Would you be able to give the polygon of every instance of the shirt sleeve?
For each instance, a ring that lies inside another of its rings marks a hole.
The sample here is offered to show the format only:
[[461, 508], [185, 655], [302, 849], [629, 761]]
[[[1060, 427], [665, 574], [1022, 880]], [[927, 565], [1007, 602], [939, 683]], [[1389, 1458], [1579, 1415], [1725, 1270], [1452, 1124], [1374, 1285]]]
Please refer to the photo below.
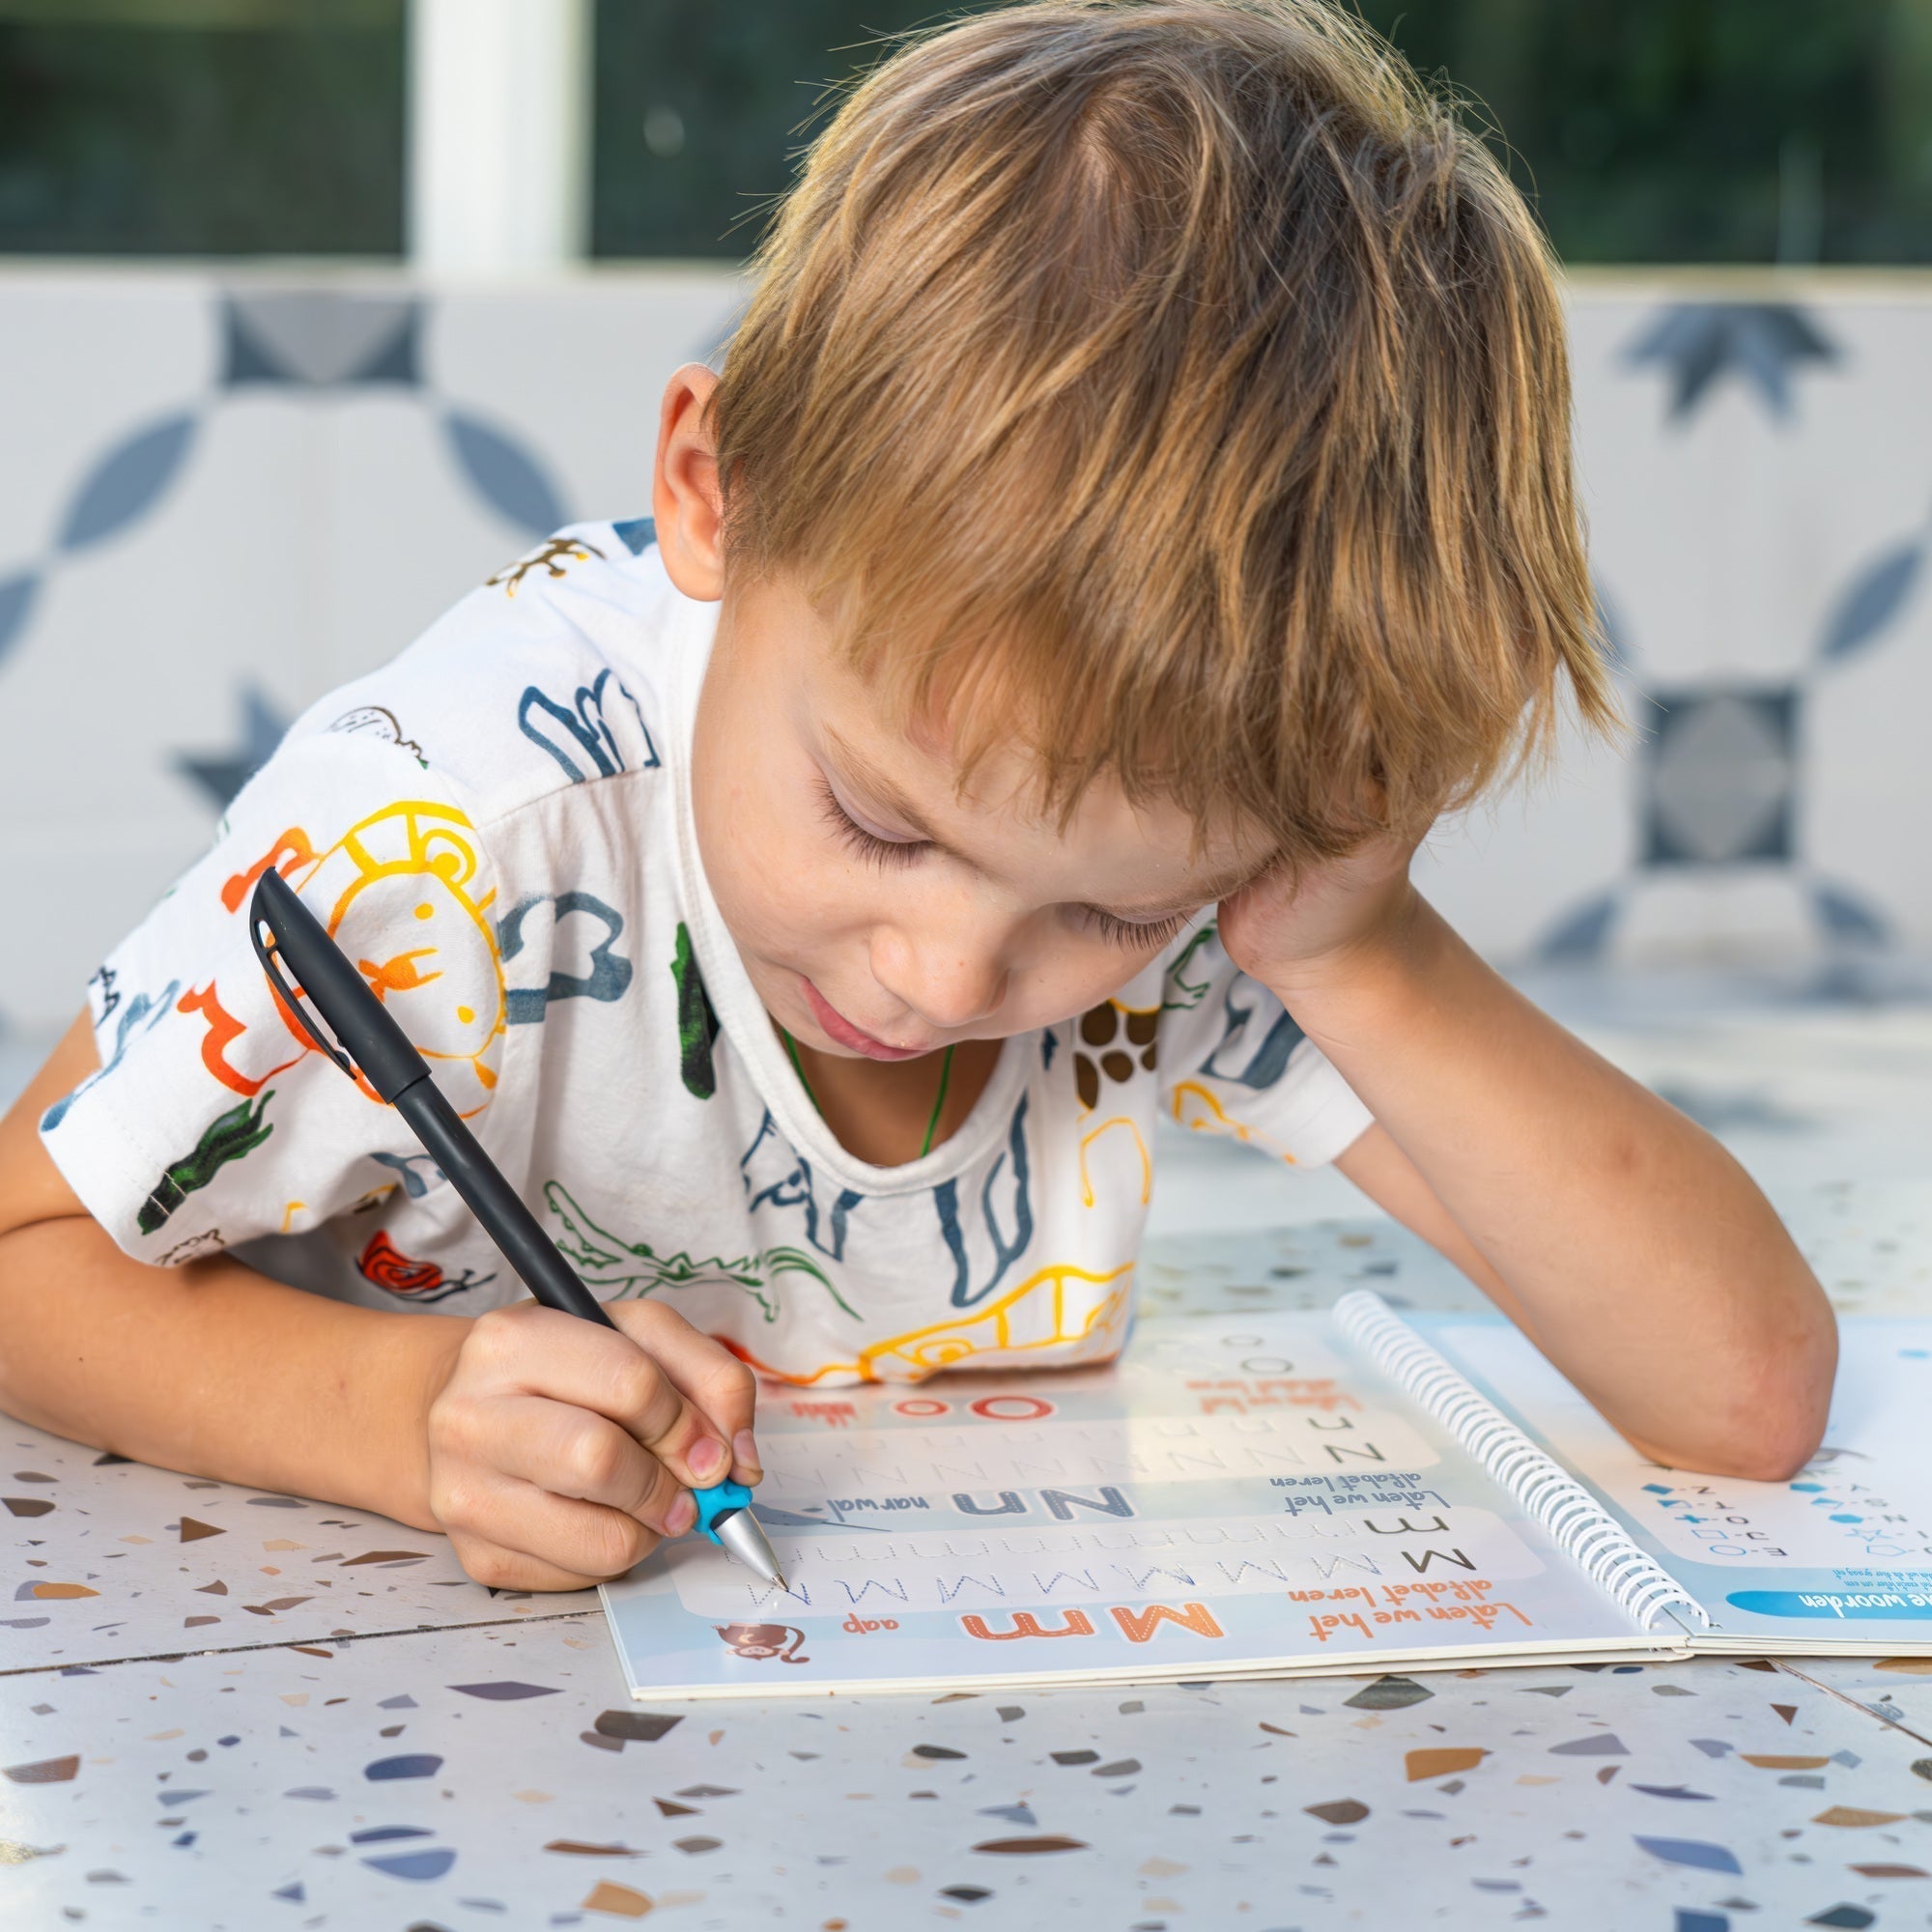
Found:
[[1209, 923], [1179, 942], [1162, 976], [1157, 1055], [1163, 1109], [1184, 1127], [1236, 1138], [1293, 1165], [1315, 1166], [1334, 1161], [1371, 1125], [1374, 1118], [1335, 1067], [1304, 1035], [1274, 993], [1235, 966]]
[[43, 1116], [43, 1142], [87, 1209], [129, 1256], [167, 1266], [258, 1236], [314, 1228], [393, 1183], [421, 1153], [399, 1116], [313, 1047], [270, 990], [250, 944], [247, 910], [255, 882], [272, 867], [296, 888], [424, 1055], [456, 1110], [473, 1121], [497, 1100], [506, 1005], [492, 915], [493, 872], [470, 813], [410, 747], [364, 733], [298, 729], [235, 800], [214, 844], [106, 960], [88, 988], [100, 1068]]

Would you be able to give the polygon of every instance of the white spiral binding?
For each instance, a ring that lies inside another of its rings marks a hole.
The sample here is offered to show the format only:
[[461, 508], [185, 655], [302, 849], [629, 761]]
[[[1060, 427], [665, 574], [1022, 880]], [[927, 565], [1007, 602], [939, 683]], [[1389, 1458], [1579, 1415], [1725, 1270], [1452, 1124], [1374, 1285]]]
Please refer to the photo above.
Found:
[[1542, 1451], [1371, 1291], [1356, 1290], [1336, 1302], [1333, 1315], [1343, 1333], [1461, 1441], [1526, 1513], [1548, 1529], [1560, 1548], [1647, 1631], [1666, 1609], [1681, 1611], [1705, 1629], [1711, 1618], [1676, 1580], [1640, 1548], [1577, 1480]]

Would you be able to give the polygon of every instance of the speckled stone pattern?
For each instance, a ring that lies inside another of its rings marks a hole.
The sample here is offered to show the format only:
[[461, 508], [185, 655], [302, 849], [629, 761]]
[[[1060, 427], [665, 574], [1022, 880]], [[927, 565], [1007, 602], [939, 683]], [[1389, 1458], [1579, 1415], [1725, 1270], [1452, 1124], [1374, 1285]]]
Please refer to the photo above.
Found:
[[0, 1616], [0, 1668], [21, 1670], [104, 1662], [210, 1645], [226, 1648], [517, 1620], [531, 1612], [596, 1606], [594, 1592], [567, 1598], [488, 1590], [467, 1578], [444, 1539], [335, 1506], [254, 1492], [129, 1463], [0, 1418], [0, 1532], [12, 1544]]
[[[439, 1928], [614, 1925], [650, 1917], [724, 1932], [768, 1923], [837, 1932], [944, 1922], [1126, 1932], [1548, 1923], [1586, 1932], [1757, 1932], [1774, 1926], [1906, 1927], [1932, 1919], [1932, 1670], [1917, 1660], [1537, 1667], [1398, 1677], [715, 1705], [628, 1702], [602, 1618], [580, 1598], [495, 1597], [463, 1579], [439, 1540], [354, 1513], [112, 1463], [15, 1425], [0, 1431], [12, 1537], [0, 1662], [0, 1925], [12, 1932], [69, 1926]], [[1212, 1309], [1321, 1306], [1365, 1283], [1401, 1306], [1478, 1306], [1472, 1291], [1401, 1231], [1368, 1220], [1171, 1242], [1148, 1257], [1145, 1291], [1151, 1320]], [[1904, 1182], [1799, 1188], [1779, 1202], [1841, 1304], [1874, 1314], [1931, 1310], [1932, 1186]]]
[[1736, 1664], [1515, 1671], [1329, 1682], [651, 1709], [624, 1705], [600, 1623], [574, 1616], [504, 1629], [452, 1631], [36, 1675], [12, 1686], [2, 1910], [9, 1927], [93, 1923], [252, 1926], [601, 1925], [661, 1912], [690, 1926], [896, 1927], [936, 1921], [1103, 1927], [1499, 1925], [1537, 1918], [1585, 1928], [1922, 1924], [1931, 1813], [1914, 1817], [1932, 1748], [1818, 1682]]

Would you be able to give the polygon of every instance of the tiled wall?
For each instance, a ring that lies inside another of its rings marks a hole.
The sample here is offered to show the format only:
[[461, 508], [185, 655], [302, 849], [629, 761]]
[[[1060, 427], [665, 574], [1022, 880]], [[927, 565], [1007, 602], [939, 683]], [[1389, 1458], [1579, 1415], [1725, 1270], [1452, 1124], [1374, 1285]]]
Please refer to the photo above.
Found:
[[[45, 1031], [72, 1014], [94, 963], [206, 840], [221, 804], [297, 709], [393, 652], [465, 588], [564, 518], [646, 511], [658, 392], [672, 366], [719, 351], [743, 289], [710, 269], [608, 271], [532, 289], [425, 290], [389, 277], [18, 268], [0, 275], [0, 1026]], [[1790, 959], [1924, 948], [1932, 938], [1932, 762], [1920, 743], [1932, 700], [1932, 282], [1701, 284], [1666, 278], [1583, 281], [1571, 290], [1581, 453], [1602, 597], [1640, 732], [1623, 752], [1573, 751], [1554, 777], [1436, 835], [1419, 876], [1472, 938], [1498, 958]]]
[[1572, 752], [1555, 778], [1437, 835], [1418, 874], [1443, 906], [1493, 957], [1761, 965], [1924, 949], [1932, 939], [1932, 760], [1922, 747], [1932, 684], [1932, 278], [1715, 281], [1584, 278], [1570, 290], [1578, 445], [1601, 604], [1623, 671], [1634, 734], [1622, 753]]

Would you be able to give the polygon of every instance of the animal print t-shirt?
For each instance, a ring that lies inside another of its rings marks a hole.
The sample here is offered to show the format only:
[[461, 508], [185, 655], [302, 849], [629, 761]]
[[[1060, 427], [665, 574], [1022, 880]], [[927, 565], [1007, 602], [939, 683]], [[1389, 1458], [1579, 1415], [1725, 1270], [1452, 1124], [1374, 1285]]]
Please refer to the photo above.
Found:
[[439, 1084], [599, 1296], [661, 1295], [759, 1370], [805, 1385], [918, 1378], [946, 1366], [1063, 1365], [1110, 1357], [1123, 1342], [1151, 1181], [1156, 1112], [1299, 1165], [1330, 1161], [1369, 1124], [1366, 1109], [1266, 990], [1236, 971], [1200, 921], [1111, 999], [1073, 1020], [1011, 1038], [960, 1130], [917, 1161], [884, 1168], [857, 1159], [830, 1135], [791, 1068], [708, 892], [690, 811], [689, 744], [717, 610], [674, 589], [643, 520], [574, 526], [469, 595], [390, 666], [314, 705], [232, 806], [214, 845], [102, 966], [89, 987], [101, 1069], [44, 1116], [44, 1143], [89, 1210], [131, 1256], [167, 1266], [231, 1247], [265, 1273], [364, 1305], [473, 1313], [521, 1297], [523, 1288], [396, 1114], [309, 1046], [273, 1000], [248, 942], [252, 885], [271, 866], [294, 884], [430, 1061]]

